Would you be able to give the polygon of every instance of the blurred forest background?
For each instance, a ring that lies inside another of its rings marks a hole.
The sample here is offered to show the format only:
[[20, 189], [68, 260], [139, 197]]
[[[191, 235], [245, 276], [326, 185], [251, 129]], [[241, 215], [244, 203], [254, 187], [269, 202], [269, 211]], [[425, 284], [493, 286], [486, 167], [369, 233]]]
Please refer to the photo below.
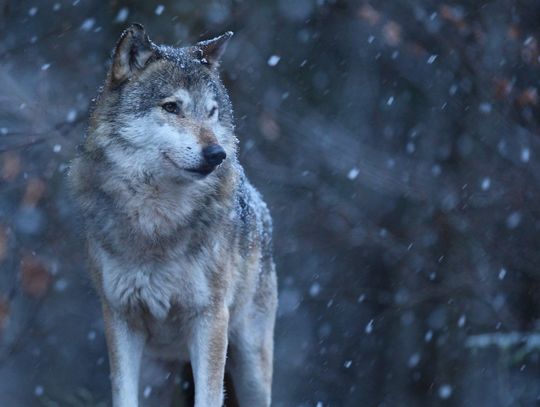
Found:
[[[274, 385], [274, 406], [537, 406], [540, 399], [540, 138], [539, 133], [540, 3], [536, 1], [333, 0], [109, 1], [71, 0], [0, 0], [0, 405], [8, 407], [37, 406], [110, 406], [107, 357], [100, 308], [85, 268], [84, 246], [78, 214], [66, 187], [66, 171], [84, 137], [89, 106], [105, 76], [112, 46], [129, 21], [142, 22], [155, 42], [183, 45], [229, 30], [235, 31], [221, 68], [234, 105], [242, 161], [250, 178], [265, 196], [275, 219], [275, 248], [280, 290], [280, 308], [277, 322]], [[189, 384], [178, 378], [179, 393], [189, 391]], [[152, 398], [152, 388], [147, 388], [143, 397]]]

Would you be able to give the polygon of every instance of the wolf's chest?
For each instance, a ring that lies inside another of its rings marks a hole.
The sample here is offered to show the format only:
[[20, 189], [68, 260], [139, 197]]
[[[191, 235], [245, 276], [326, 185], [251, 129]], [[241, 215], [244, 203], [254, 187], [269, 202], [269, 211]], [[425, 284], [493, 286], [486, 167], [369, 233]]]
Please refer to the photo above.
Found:
[[164, 320], [168, 315], [172, 307], [178, 306], [184, 309], [197, 309], [205, 306], [210, 297], [208, 281], [202, 268], [188, 261], [173, 261], [163, 264], [123, 265], [113, 259], [107, 259], [103, 268], [103, 289], [106, 298], [113, 306], [130, 313], [144, 312], [150, 314], [158, 320]]

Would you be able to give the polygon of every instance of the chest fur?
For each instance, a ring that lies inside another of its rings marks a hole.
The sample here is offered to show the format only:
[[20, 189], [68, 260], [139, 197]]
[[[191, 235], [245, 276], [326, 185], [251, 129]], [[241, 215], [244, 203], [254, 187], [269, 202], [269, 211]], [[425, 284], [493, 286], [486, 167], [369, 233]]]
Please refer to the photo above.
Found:
[[[159, 190], [155, 187], [143, 183], [134, 185], [116, 182], [113, 177], [109, 180], [105, 181], [103, 187], [111, 196], [115, 196], [116, 208], [121, 208], [120, 213], [125, 217], [123, 226], [145, 238], [168, 237], [175, 232], [180, 224], [185, 223], [193, 213], [196, 203], [197, 194], [193, 191], [186, 187], [181, 193], [174, 189]], [[118, 219], [113, 219], [112, 223], [123, 222]]]
[[105, 297], [113, 307], [132, 314], [136, 314], [142, 312], [147, 313], [159, 320], [164, 320], [174, 306], [195, 312], [206, 307], [211, 298], [209, 278], [203, 264], [184, 258], [176, 258], [166, 262], [134, 264], [125, 263], [110, 257], [102, 252], [100, 257], [102, 288]]

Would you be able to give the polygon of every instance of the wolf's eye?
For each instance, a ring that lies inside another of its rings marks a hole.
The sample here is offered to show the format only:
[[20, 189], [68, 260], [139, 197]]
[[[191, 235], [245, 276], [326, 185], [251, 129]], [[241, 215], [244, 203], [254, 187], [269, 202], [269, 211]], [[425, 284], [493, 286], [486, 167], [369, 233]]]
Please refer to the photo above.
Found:
[[217, 111], [217, 107], [215, 106], [213, 106], [209, 112], [208, 117], [211, 118], [215, 115]]
[[175, 114], [179, 114], [180, 112], [180, 107], [178, 103], [174, 102], [167, 102], [162, 105], [162, 108], [169, 113]]

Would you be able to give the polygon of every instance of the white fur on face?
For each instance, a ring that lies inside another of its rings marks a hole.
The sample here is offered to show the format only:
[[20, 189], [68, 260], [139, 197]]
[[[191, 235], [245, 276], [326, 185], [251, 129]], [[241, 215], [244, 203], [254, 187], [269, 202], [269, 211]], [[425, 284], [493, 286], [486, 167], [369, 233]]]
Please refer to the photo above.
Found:
[[173, 95], [170, 99], [179, 101], [184, 108], [188, 109], [192, 106], [193, 102], [192, 98], [189, 92], [183, 88], [179, 88]]
[[213, 132], [218, 142], [225, 150], [228, 157], [233, 157], [236, 153], [236, 146], [238, 142], [237, 138], [235, 136], [230, 134], [230, 130], [225, 127], [216, 119], [216, 122], [212, 123], [209, 127]]
[[208, 122], [213, 124], [217, 122], [218, 120], [219, 112], [218, 108], [218, 104], [216, 100], [212, 98], [206, 98], [205, 109], [205, 111], [207, 115], [207, 120]]
[[199, 136], [200, 129], [205, 128], [211, 130], [217, 141], [225, 150], [228, 157], [235, 157], [237, 140], [228, 127], [223, 126], [219, 120], [219, 107], [214, 95], [208, 92], [202, 96], [202, 100], [198, 102], [194, 99], [193, 95], [184, 88], [179, 88], [173, 94], [162, 101], [161, 105], [168, 102], [175, 102], [179, 104], [189, 124], [184, 127], [171, 121], [168, 113], [158, 104], [142, 117], [124, 116], [120, 121], [126, 124], [120, 128], [120, 136], [135, 148], [126, 150], [121, 144], [111, 143], [106, 151], [114, 162], [119, 166], [125, 177], [143, 177], [149, 174], [156, 178], [191, 179], [194, 175], [185, 170], [195, 169], [204, 165], [202, 150], [207, 145], [202, 145]]
[[[168, 172], [177, 173], [183, 169], [197, 168], [203, 164], [202, 149], [195, 134], [188, 130], [177, 126], [173, 126], [163, 120], [162, 113], [158, 107], [149, 114], [143, 117], [134, 119], [122, 130], [122, 136], [138, 148], [130, 158], [130, 166], [139, 166], [154, 173]], [[164, 157], [169, 156], [169, 160]], [[172, 160], [174, 164], [168, 161]]]

